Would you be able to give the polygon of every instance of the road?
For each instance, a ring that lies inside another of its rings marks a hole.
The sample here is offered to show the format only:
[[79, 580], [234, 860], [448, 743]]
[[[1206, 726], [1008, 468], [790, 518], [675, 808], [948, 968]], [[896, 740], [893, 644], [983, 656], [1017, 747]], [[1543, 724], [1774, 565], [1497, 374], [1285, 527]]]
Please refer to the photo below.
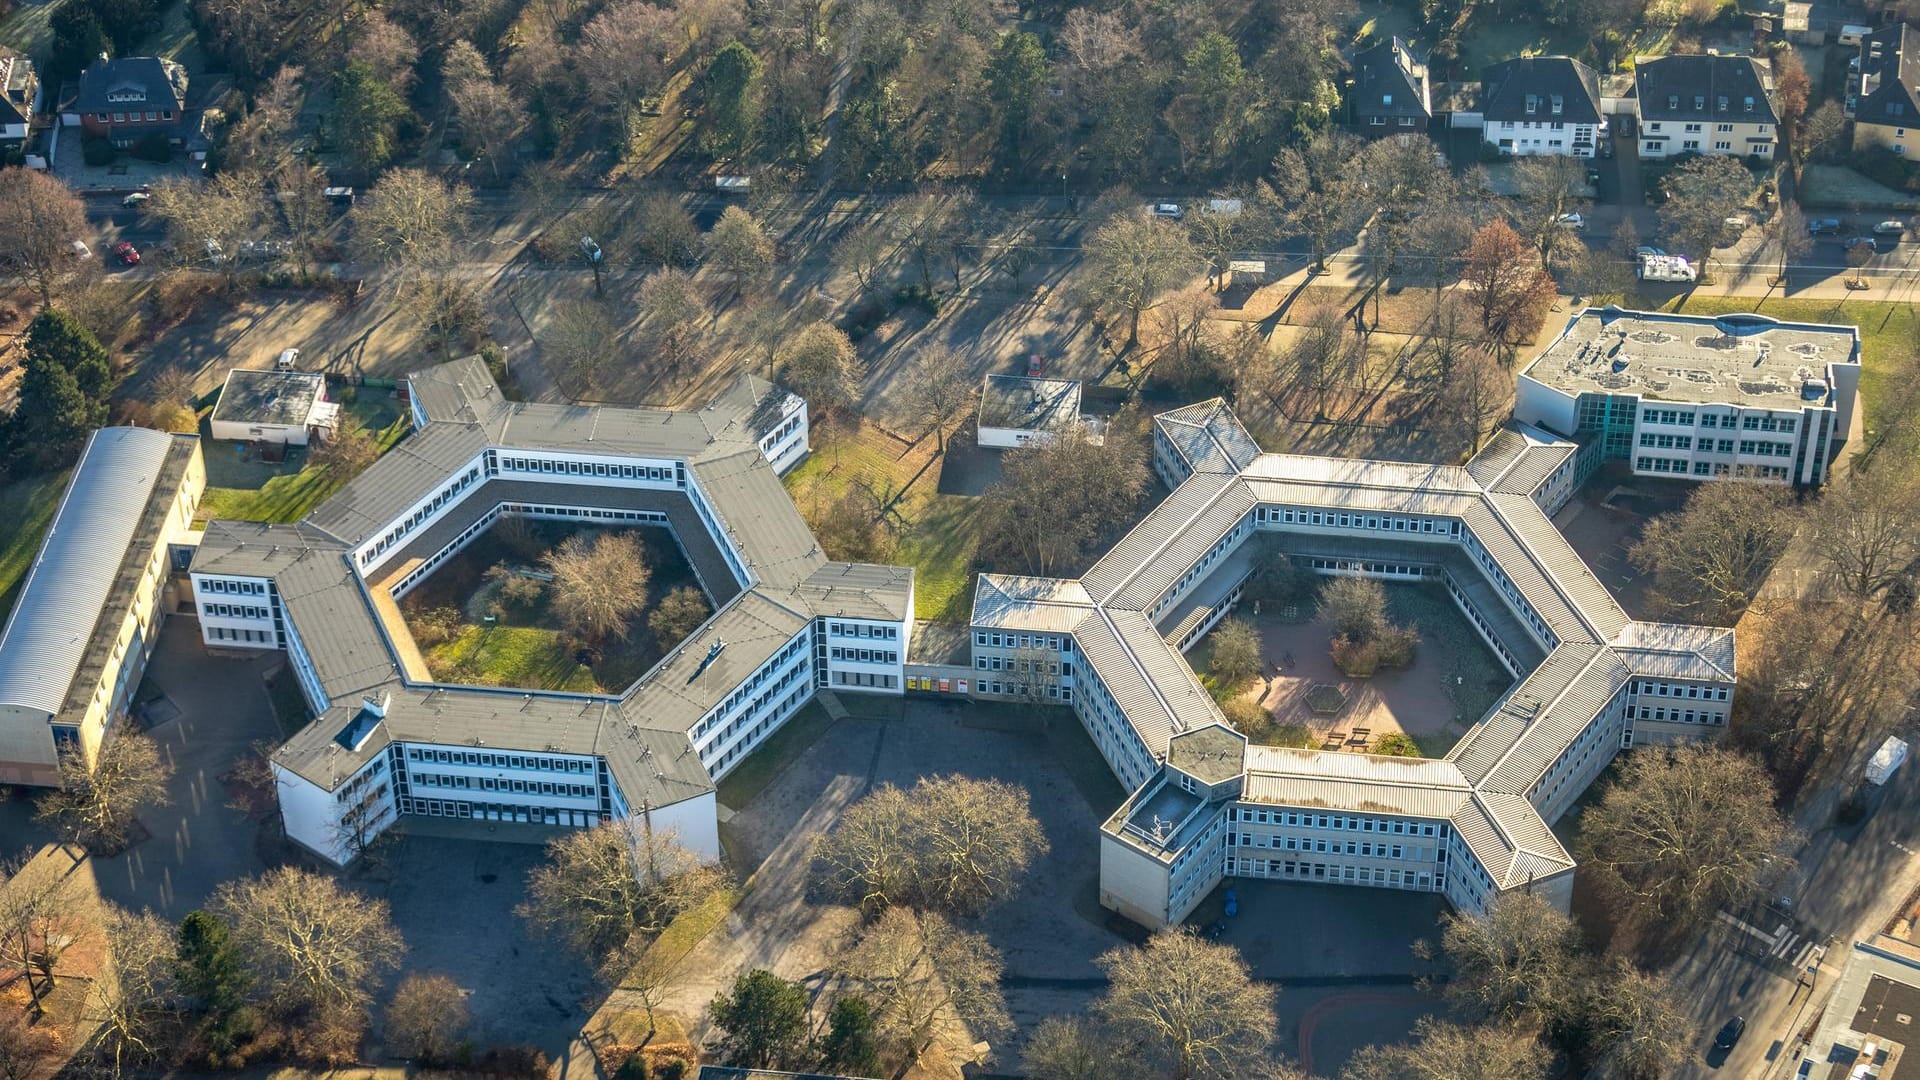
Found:
[[[1800, 1031], [1819, 1016], [1852, 943], [1878, 931], [1920, 882], [1920, 861], [1911, 857], [1920, 846], [1920, 770], [1909, 766], [1890, 779], [1871, 815], [1861, 824], [1840, 830], [1831, 826], [1831, 814], [1844, 792], [1830, 792], [1798, 816], [1809, 837], [1792, 870], [1777, 890], [1790, 902], [1734, 913], [1746, 929], [1717, 918], [1670, 973], [1679, 1000], [1686, 1004], [1699, 1030], [1700, 1053], [1675, 1072], [1677, 1078], [1729, 1077], [1756, 1080], [1793, 1076]], [[1736, 1013], [1750, 1021], [1745, 1036], [1724, 1061], [1706, 1053], [1716, 1030]], [[1799, 978], [1818, 954], [1811, 946], [1824, 945], [1829, 950], [1810, 974], [1811, 990]]]

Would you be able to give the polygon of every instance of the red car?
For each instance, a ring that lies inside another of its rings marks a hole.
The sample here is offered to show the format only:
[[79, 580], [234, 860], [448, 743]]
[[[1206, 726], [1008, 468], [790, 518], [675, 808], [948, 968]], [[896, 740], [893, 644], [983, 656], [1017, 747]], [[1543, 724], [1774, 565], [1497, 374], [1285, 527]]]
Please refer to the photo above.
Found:
[[1038, 378], [1044, 374], [1044, 362], [1040, 354], [1034, 353], [1028, 356], [1027, 376]]
[[141, 260], [141, 254], [134, 244], [128, 241], [121, 241], [114, 245], [113, 252], [121, 264], [129, 266], [138, 265]]

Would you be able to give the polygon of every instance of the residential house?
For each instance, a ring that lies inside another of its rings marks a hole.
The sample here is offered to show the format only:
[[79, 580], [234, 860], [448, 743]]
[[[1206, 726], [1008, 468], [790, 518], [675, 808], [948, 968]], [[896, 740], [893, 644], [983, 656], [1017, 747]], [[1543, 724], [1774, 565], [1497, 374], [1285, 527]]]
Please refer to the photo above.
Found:
[[1490, 66], [1483, 74], [1482, 104], [1483, 140], [1508, 155], [1526, 156], [1559, 154], [1583, 158], [1594, 158], [1598, 139], [1605, 134], [1597, 73], [1585, 64], [1566, 56], [1543, 56], [1514, 59]]
[[1635, 92], [1641, 157], [1658, 159], [1692, 153], [1773, 157], [1778, 137], [1771, 73], [1763, 62], [1748, 56], [1697, 54], [1643, 59], [1637, 64]]
[[0, 48], [0, 147], [10, 147], [23, 142], [29, 137], [32, 119], [41, 106], [41, 85], [32, 61], [26, 55]]
[[340, 405], [327, 399], [324, 376], [313, 372], [252, 370], [232, 368], [210, 419], [210, 433], [215, 440], [238, 440], [304, 447], [314, 440], [329, 441], [338, 429]]
[[1903, 23], [1881, 29], [1863, 39], [1851, 78], [1847, 106], [1854, 120], [1852, 149], [1856, 151], [1882, 146], [1904, 156], [1910, 142], [1920, 141], [1920, 70], [1920, 35], [1913, 27]]
[[1392, 134], [1424, 133], [1430, 125], [1433, 113], [1428, 64], [1416, 58], [1402, 38], [1394, 37], [1358, 53], [1352, 59], [1347, 101], [1350, 124], [1358, 134], [1371, 139]]
[[188, 74], [181, 64], [155, 57], [128, 57], [110, 60], [104, 56], [82, 73], [72, 108], [87, 136], [109, 139], [116, 147], [129, 148], [150, 135], [162, 135], [174, 146], [184, 146], [196, 133], [189, 121], [187, 109]]

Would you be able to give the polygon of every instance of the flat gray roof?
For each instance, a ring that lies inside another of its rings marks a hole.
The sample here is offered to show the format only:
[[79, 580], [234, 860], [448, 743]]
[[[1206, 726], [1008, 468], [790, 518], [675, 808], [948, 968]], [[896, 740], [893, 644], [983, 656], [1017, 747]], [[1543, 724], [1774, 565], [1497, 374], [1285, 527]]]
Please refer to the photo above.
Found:
[[297, 426], [305, 423], [311, 414], [315, 401], [324, 396], [324, 377], [318, 373], [240, 369], [230, 370], [210, 420], [258, 425]]
[[95, 628], [124, 613], [133, 600], [134, 589], [197, 444], [197, 437], [129, 427], [97, 429], [89, 438], [0, 638], [0, 702], [55, 716], [62, 712], [83, 668], [100, 663], [99, 651], [112, 646], [113, 638], [102, 640]]
[[1077, 381], [990, 374], [984, 377], [978, 419], [981, 427], [1032, 430], [1060, 430], [1078, 421], [1081, 407], [1081, 384]]
[[1719, 403], [1753, 408], [1790, 409], [1829, 404], [1833, 394], [1833, 365], [1858, 364], [1860, 341], [1855, 327], [1778, 321], [1761, 315], [1700, 316], [1590, 307], [1571, 318], [1562, 333], [1524, 372], [1527, 377], [1567, 394], [1637, 394], [1646, 400], [1698, 405]]

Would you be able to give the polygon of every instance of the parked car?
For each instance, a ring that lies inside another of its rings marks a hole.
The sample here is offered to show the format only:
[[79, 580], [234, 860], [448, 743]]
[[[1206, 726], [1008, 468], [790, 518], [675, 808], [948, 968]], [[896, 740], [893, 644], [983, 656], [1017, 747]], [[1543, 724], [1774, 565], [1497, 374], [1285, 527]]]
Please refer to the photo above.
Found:
[[1585, 227], [1585, 220], [1582, 214], [1578, 212], [1567, 212], [1558, 216], [1555, 223], [1562, 227], [1582, 231]]
[[1151, 211], [1156, 216], [1178, 220], [1183, 217], [1184, 212], [1181, 204], [1170, 202], [1155, 203]]
[[300, 348], [287, 348], [280, 353], [276, 361], [276, 371], [291, 371], [296, 370], [300, 355]]
[[1044, 375], [1044, 361], [1040, 353], [1029, 353], [1026, 375], [1030, 377], [1038, 378]]
[[1846, 249], [1851, 251], [1864, 245], [1870, 252], [1877, 253], [1880, 249], [1880, 243], [1872, 236], [1857, 236], [1845, 242]]
[[1601, 184], [1602, 176], [1600, 169], [1595, 168], [1589, 168], [1586, 173], [1587, 183], [1592, 186], [1597, 187]]
[[132, 207], [137, 206], [151, 199], [151, 193], [144, 190], [132, 192], [123, 197], [122, 202], [123, 207]]
[[1806, 226], [1810, 235], [1838, 234], [1842, 223], [1838, 219], [1828, 218], [1808, 219]]
[[1600, 156], [1604, 159], [1611, 160], [1614, 156], [1614, 147], [1612, 142], [1609, 140], [1600, 143]]
[[116, 258], [122, 265], [131, 266], [138, 265], [141, 260], [141, 253], [133, 243], [124, 240], [115, 244], [112, 250]]
[[90, 247], [82, 240], [75, 239], [69, 243], [69, 250], [73, 257], [83, 260], [91, 258], [92, 253]]
[[330, 186], [323, 189], [323, 197], [336, 204], [352, 206], [355, 198], [354, 188], [347, 186]]
[[1718, 1049], [1725, 1051], [1731, 1050], [1743, 1034], [1747, 1021], [1743, 1016], [1735, 1016], [1722, 1027], [1716, 1036], [1714, 1045]]
[[247, 240], [239, 244], [238, 253], [240, 258], [251, 260], [266, 260], [282, 257], [288, 252], [289, 246], [286, 242], [273, 240]]
[[1661, 257], [1667, 254], [1663, 249], [1657, 247], [1646, 245], [1636, 247], [1633, 254], [1636, 259], [1640, 259], [1650, 256], [1657, 257]]
[[1872, 229], [1874, 235], [1900, 237], [1906, 230], [1906, 226], [1903, 221], [1891, 219], [1879, 222]]

